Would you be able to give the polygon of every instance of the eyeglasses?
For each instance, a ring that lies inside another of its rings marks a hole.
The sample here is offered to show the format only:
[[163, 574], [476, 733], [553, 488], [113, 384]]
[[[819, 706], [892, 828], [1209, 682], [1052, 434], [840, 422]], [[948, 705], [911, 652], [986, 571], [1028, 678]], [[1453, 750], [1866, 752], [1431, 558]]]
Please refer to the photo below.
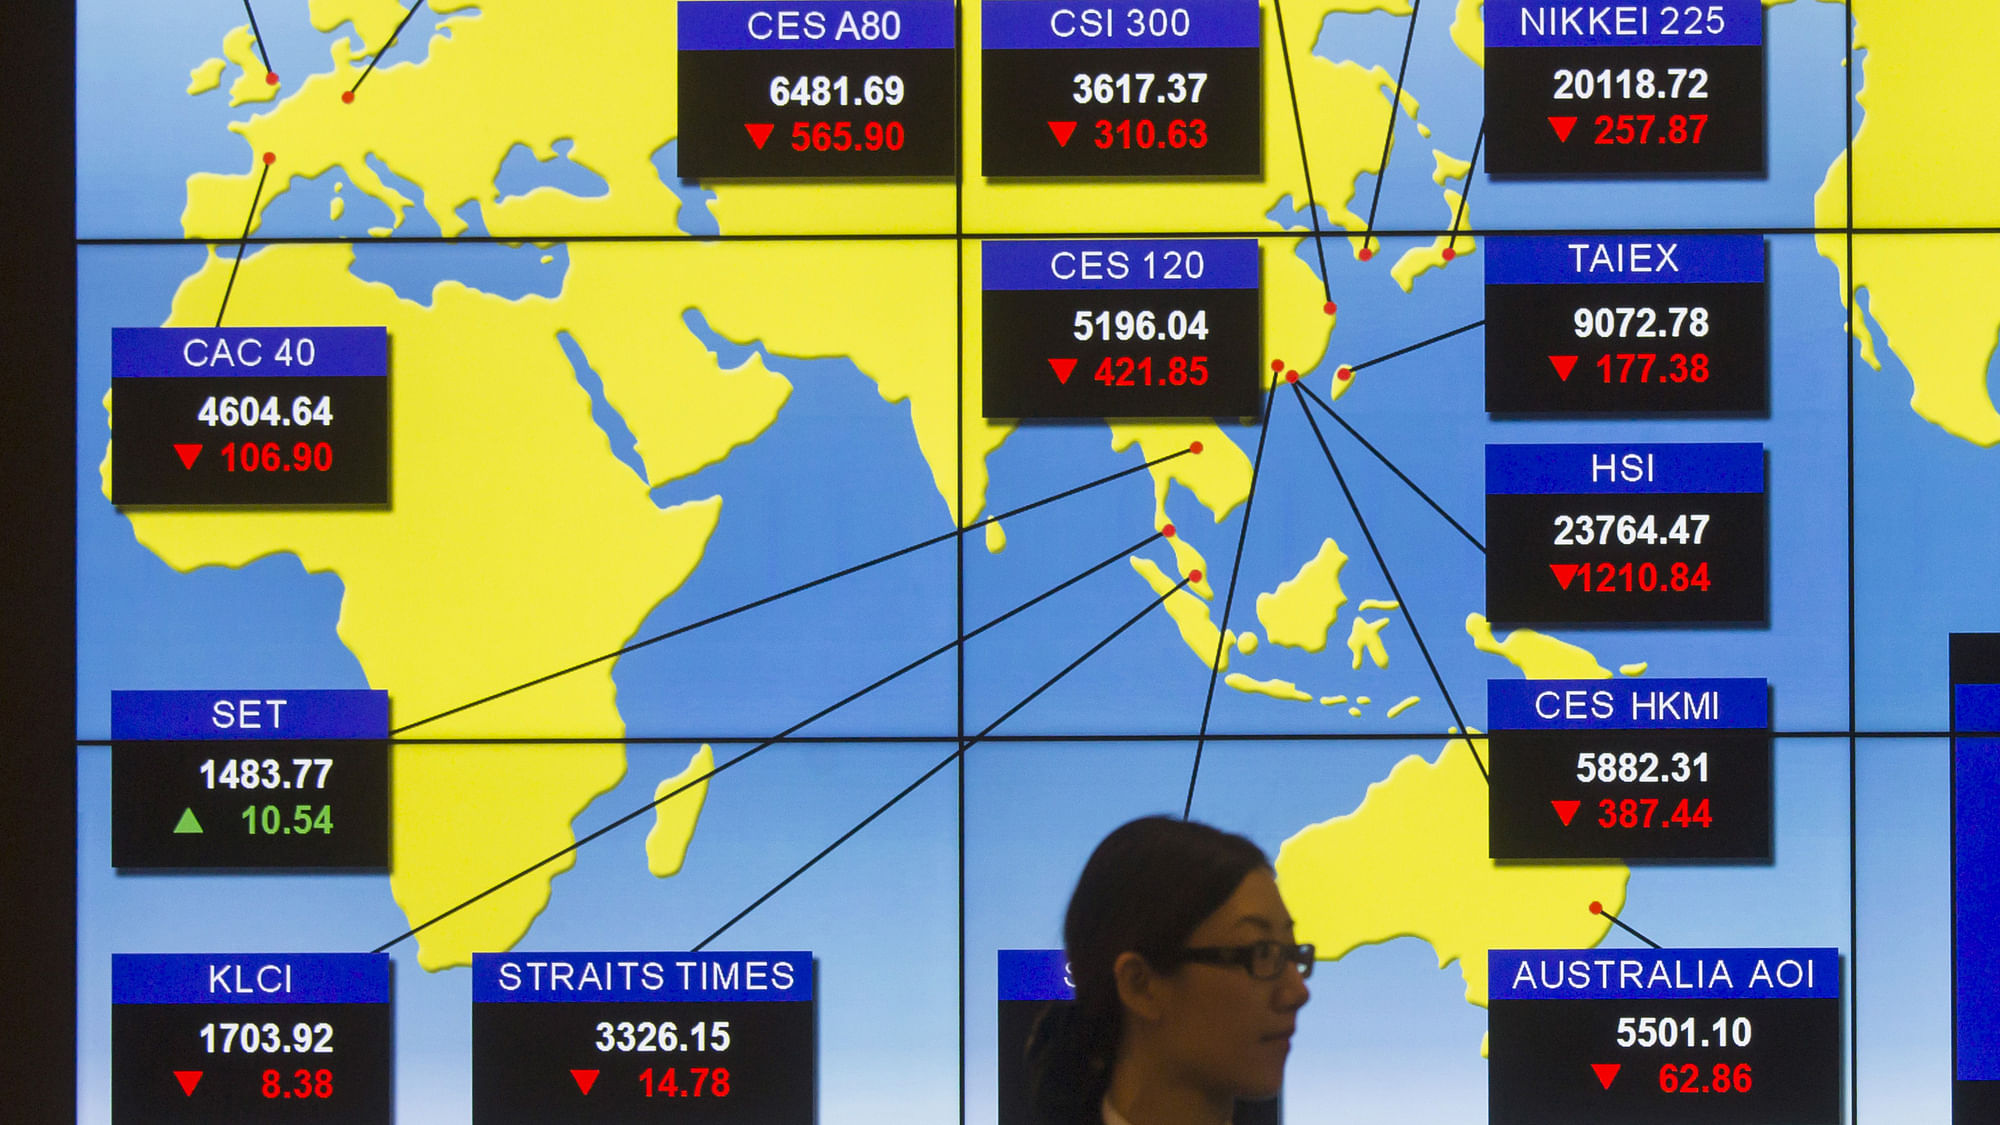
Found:
[[1178, 961], [1240, 966], [1253, 978], [1263, 980], [1277, 979], [1286, 963], [1296, 967], [1302, 978], [1311, 976], [1317, 952], [1312, 944], [1289, 944], [1272, 941], [1261, 941], [1240, 946], [1183, 948], [1175, 956]]

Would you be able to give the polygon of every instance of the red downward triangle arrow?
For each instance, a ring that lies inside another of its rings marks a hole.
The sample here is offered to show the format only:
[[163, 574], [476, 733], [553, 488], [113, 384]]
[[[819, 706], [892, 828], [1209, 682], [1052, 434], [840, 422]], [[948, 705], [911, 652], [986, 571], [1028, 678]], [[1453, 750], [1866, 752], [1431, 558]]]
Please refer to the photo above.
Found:
[[1564, 826], [1567, 827], [1580, 807], [1581, 802], [1577, 800], [1552, 800], [1551, 803]]
[[204, 447], [198, 443], [193, 444], [175, 443], [174, 447], [185, 468], [191, 470], [193, 464]]
[[1562, 356], [1550, 355], [1549, 359], [1561, 380], [1566, 381], [1572, 372], [1579, 357], [1575, 356]]
[[757, 148], [761, 150], [774, 128], [774, 124], [766, 123], [761, 124], [755, 123], [746, 123], [745, 127]]
[[1617, 1063], [1592, 1063], [1591, 1066], [1603, 1088], [1608, 1090], [1615, 1079], [1622, 1065]]
[[203, 1076], [203, 1071], [191, 1071], [177, 1070], [173, 1072], [186, 1096], [191, 1096]]
[[582, 1094], [587, 1096], [601, 1073], [599, 1070], [571, 1069], [571, 1073]]
[[1051, 121], [1047, 122], [1058, 142], [1059, 146], [1066, 147], [1067, 143], [1077, 126], [1077, 121]]
[[1047, 361], [1053, 370], [1060, 383], [1065, 384], [1079, 361], [1073, 358], [1069, 359], [1058, 359], [1052, 358]]
[[1566, 142], [1579, 118], [1574, 116], [1560, 117], [1551, 115], [1548, 120], [1558, 136], [1560, 142]]
[[1549, 564], [1551, 570], [1554, 574], [1562, 589], [1566, 590], [1578, 572], [1587, 568], [1583, 565], [1579, 564]]

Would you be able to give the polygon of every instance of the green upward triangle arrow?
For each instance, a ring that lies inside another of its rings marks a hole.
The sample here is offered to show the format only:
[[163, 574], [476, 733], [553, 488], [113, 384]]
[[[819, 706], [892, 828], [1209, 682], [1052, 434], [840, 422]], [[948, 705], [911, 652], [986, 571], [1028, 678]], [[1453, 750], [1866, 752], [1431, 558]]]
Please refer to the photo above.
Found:
[[185, 810], [173, 830], [174, 834], [202, 834], [204, 830], [190, 807]]

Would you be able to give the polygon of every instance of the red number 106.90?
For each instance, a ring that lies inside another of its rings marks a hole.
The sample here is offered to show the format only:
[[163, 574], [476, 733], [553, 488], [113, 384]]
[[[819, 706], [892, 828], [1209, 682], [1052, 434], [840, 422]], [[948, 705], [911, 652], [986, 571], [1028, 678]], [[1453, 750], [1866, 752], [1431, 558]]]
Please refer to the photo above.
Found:
[[278, 442], [226, 444], [219, 450], [228, 471], [256, 472], [297, 471], [330, 471], [334, 453], [328, 442], [311, 443], [301, 442], [294, 445], [288, 463], [282, 456]]

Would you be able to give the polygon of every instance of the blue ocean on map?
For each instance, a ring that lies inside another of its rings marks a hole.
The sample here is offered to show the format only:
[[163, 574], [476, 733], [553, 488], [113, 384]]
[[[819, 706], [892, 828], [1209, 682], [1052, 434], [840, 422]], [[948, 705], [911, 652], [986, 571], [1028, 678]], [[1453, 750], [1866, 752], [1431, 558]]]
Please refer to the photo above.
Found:
[[[1094, 842], [1124, 818], [1182, 809], [1198, 744], [1203, 761], [1193, 815], [1250, 833], [1269, 853], [1299, 829], [1352, 811], [1399, 760], [1435, 756], [1454, 727], [1485, 727], [1485, 680], [1519, 672], [1470, 644], [1466, 618], [1483, 610], [1482, 552], [1416, 498], [1386, 465], [1322, 415], [1323, 453], [1293, 392], [1281, 386], [1268, 416], [1223, 426], [1246, 457], [1264, 446], [1254, 500], [1219, 519], [1175, 485], [1166, 514], [1206, 561], [1231, 629], [1261, 631], [1253, 605], [1333, 538], [1350, 558], [1340, 579], [1350, 601], [1320, 654], [1266, 644], [1230, 669], [1370, 702], [1360, 709], [1276, 700], [1223, 686], [1157, 611], [1042, 691], [1052, 678], [1154, 598], [1123, 555], [1152, 529], [1152, 481], [1138, 472], [1003, 520], [1005, 549], [990, 552], [982, 529], [954, 538], [949, 506], [917, 445], [908, 402], [889, 403], [850, 359], [791, 356], [717, 331], [697, 307], [658, 309], [732, 368], [756, 356], [794, 388], [771, 430], [716, 465], [652, 490], [661, 507], [721, 495], [722, 521], [694, 575], [633, 628], [643, 640], [932, 538], [939, 542], [630, 654], [614, 666], [629, 772], [574, 821], [581, 834], [641, 806], [707, 742], [721, 762], [751, 755], [713, 783], [682, 874], [660, 881], [646, 871], [644, 818], [581, 852], [521, 949], [689, 948], [926, 772], [944, 768], [723, 936], [721, 948], [811, 948], [818, 954], [821, 1121], [948, 1120], [959, 1110], [959, 1035], [964, 1034], [966, 1120], [994, 1120], [995, 950], [1058, 945], [1063, 893]], [[1342, 418], [1476, 536], [1485, 536], [1482, 447], [1507, 442], [1747, 440], [1766, 446], [1771, 509], [1770, 621], [1766, 628], [1553, 630], [1610, 669], [1644, 663], [1648, 675], [1768, 677], [1774, 693], [1777, 797], [1776, 865], [1633, 868], [1627, 912], [1668, 944], [1843, 946], [1862, 908], [1859, 963], [1871, 1034], [1872, 1098], [1933, 1112], [1947, 1095], [1946, 886], [1901, 877], [1942, 865], [1943, 830], [1905, 830], [1945, 792], [1940, 740], [1849, 742], [1849, 722], [1922, 733], [1944, 723], [1944, 633], [2000, 622], [1990, 537], [1936, 524], [1938, 497], [2000, 526], [1993, 458], [1912, 414], [1900, 361], [1852, 368], [1838, 274], [1806, 232], [1768, 237], [1773, 375], [1769, 418], [1687, 421], [1491, 420], [1482, 411], [1483, 335], [1476, 329], [1362, 372], [1332, 405]], [[186, 97], [188, 74], [244, 15], [228, 0], [87, 0], [79, 6], [78, 675], [80, 1121], [109, 1122], [109, 954], [251, 947], [366, 950], [409, 927], [381, 875], [255, 877], [254, 911], [237, 880], [110, 873], [108, 693], [131, 688], [371, 686], [336, 634], [344, 586], [287, 555], [181, 575], [144, 548], [101, 492], [111, 327], [160, 324], [207, 248], [97, 241], [178, 238], [189, 174], [243, 172], [254, 157], [228, 127], [270, 107], [227, 107], [227, 89]], [[1340, 308], [1330, 349], [1300, 385], [1331, 400], [1337, 370], [1482, 319], [1480, 244], [1401, 291], [1387, 267], [1450, 221], [1432, 150], [1466, 158], [1481, 127], [1480, 71], [1445, 36], [1442, 4], [1417, 32], [1406, 83], [1422, 109], [1400, 121], [1377, 212], [1382, 253], [1364, 265], [1345, 236], [1315, 246], [1305, 201], [1273, 192], [1273, 234], [1289, 232]], [[1465, 1001], [1460, 969], [1409, 937], [1362, 948], [1316, 973], [1286, 1099], [1363, 1120], [1464, 1123], [1485, 1119], [1484, 1012]], [[1471, 180], [1469, 228], [1812, 228], [1812, 196], [1844, 142], [1844, 29], [1837, 5], [1792, 3], [1768, 11], [1769, 179], [1662, 184]], [[569, 263], [565, 241], [494, 242], [472, 203], [467, 241], [448, 245], [420, 205], [386, 238], [391, 213], [335, 171], [289, 185], [260, 234], [356, 238], [355, 273], [421, 305], [444, 280], [507, 298], [559, 294]], [[468, 1122], [469, 974], [423, 972], [407, 942], [396, 947], [399, 1120]], [[1028, 424], [990, 457], [984, 513], [1005, 512], [1140, 464], [1101, 424]], [[1395, 73], [1409, 18], [1379, 12], [1328, 16], [1315, 53]], [[605, 190], [558, 142], [546, 161], [524, 144], [498, 157], [498, 192]], [[276, 70], [302, 79], [340, 36], [275, 7], [259, 13]], [[567, 334], [548, 343], [590, 398], [610, 455], [639, 472], [631, 430], [606, 398], [587, 350]], [[1384, 668], [1354, 666], [1343, 640], [1356, 605], [1395, 597]], [[711, 188], [679, 180], [671, 142], [650, 159], [683, 203], [675, 235], [715, 236]], [[1850, 439], [1853, 459], [1856, 698], [1848, 684]], [[420, 62], [440, 17], [420, 8], [393, 57]], [[932, 657], [775, 745], [763, 741], [930, 653]], [[1074, 586], [960, 645], [956, 638], [1110, 559]], [[1962, 622], [1895, 593], [1953, 584]], [[1849, 897], [1850, 767], [1862, 863]], [[371, 168], [413, 201], [423, 191], [375, 157]], [[1378, 183], [1364, 174], [1347, 209], [1366, 215]], [[1137, 551], [1172, 573], [1173, 553], [1157, 539]], [[1330, 453], [1354, 492], [1350, 508], [1327, 462]]]

